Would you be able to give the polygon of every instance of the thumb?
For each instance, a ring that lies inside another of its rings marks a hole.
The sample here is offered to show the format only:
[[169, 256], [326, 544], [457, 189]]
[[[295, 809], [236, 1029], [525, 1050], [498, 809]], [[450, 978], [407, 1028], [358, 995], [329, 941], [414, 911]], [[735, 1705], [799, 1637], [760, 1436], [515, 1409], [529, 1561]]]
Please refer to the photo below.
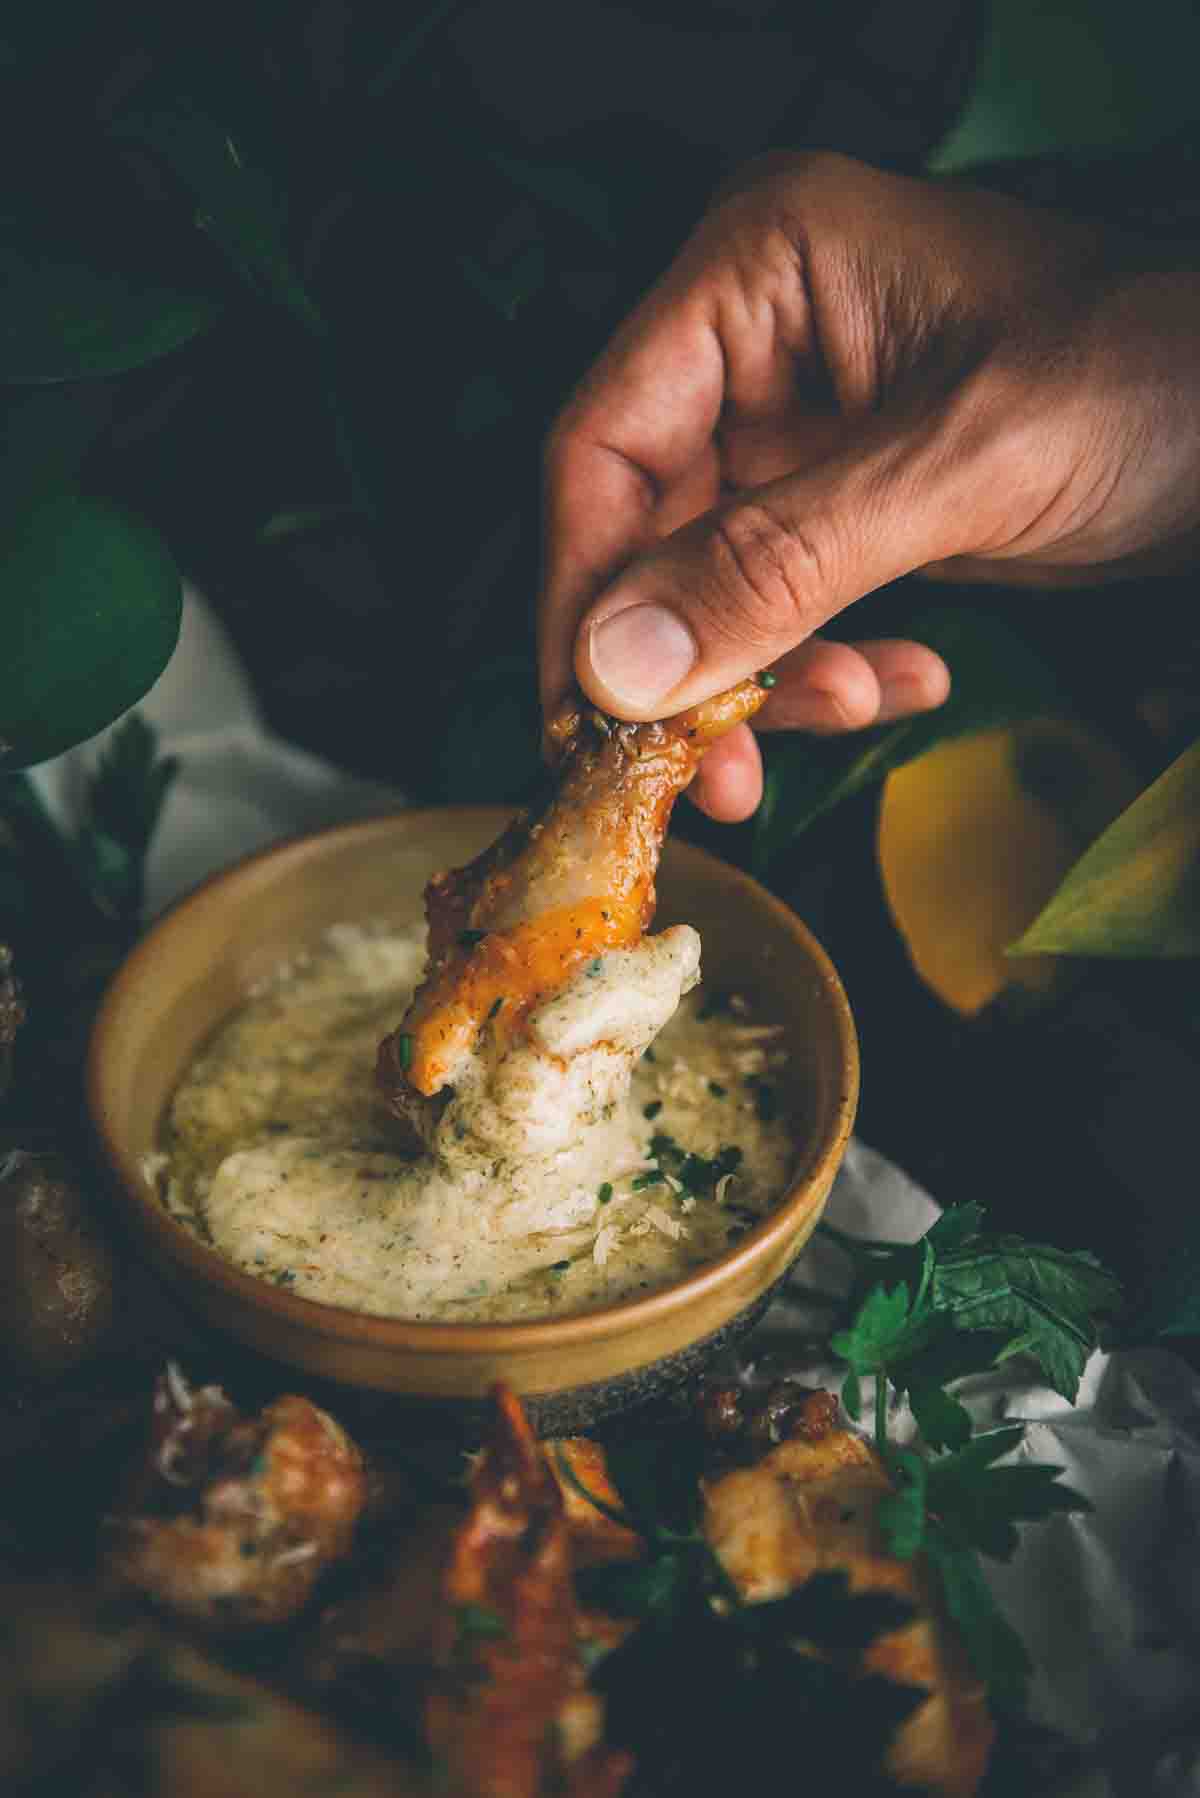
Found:
[[885, 431], [880, 420], [848, 451], [820, 467], [749, 490], [685, 526], [627, 567], [588, 609], [576, 638], [575, 667], [581, 686], [599, 707], [625, 719], [642, 720], [672, 715], [732, 685], [796, 647], [854, 600], [920, 566], [960, 552], [966, 496], [944, 453], [938, 454], [928, 429], [904, 435]]

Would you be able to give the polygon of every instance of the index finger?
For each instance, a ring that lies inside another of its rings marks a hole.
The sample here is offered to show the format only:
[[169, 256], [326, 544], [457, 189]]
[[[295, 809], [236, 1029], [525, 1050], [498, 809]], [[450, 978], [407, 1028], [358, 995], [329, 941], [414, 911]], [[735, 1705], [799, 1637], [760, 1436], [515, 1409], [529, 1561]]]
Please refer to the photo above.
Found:
[[714, 435], [724, 394], [724, 360], [717, 332], [699, 296], [678, 298], [667, 287], [654, 293], [630, 318], [561, 415], [548, 442], [545, 463], [543, 574], [539, 605], [539, 661], [542, 705], [549, 712], [573, 684], [573, 644], [580, 620], [596, 596], [628, 561], [671, 527], [716, 503], [718, 480]]

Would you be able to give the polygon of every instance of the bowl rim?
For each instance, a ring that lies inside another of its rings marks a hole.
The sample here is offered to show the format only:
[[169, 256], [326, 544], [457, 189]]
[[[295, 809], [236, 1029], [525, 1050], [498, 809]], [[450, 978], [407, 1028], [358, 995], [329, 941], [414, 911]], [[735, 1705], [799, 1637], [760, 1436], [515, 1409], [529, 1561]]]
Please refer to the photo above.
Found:
[[105, 1101], [105, 1047], [146, 967], [157, 959], [173, 930], [264, 865], [300, 856], [314, 845], [386, 836], [398, 823], [417, 832], [423, 820], [493, 815], [499, 828], [515, 811], [508, 806], [459, 804], [402, 809], [285, 837], [208, 875], [164, 910], [125, 957], [104, 992], [90, 1035], [85, 1067], [85, 1094], [89, 1120], [120, 1198], [169, 1259], [197, 1279], [312, 1336], [417, 1355], [464, 1353], [493, 1356], [584, 1344], [639, 1330], [692, 1304], [780, 1252], [829, 1189], [823, 1173], [839, 1165], [854, 1122], [861, 1080], [858, 1041], [849, 1002], [830, 957], [798, 915], [752, 876], [699, 845], [673, 837], [676, 850], [720, 870], [722, 877], [749, 891], [801, 943], [831, 1005], [842, 1074], [840, 1088], [830, 1103], [830, 1124], [797, 1171], [785, 1197], [733, 1247], [681, 1279], [638, 1298], [576, 1314], [527, 1322], [437, 1322], [356, 1311], [290, 1292], [245, 1273], [175, 1219], [150, 1187], [142, 1168], [109, 1129]]

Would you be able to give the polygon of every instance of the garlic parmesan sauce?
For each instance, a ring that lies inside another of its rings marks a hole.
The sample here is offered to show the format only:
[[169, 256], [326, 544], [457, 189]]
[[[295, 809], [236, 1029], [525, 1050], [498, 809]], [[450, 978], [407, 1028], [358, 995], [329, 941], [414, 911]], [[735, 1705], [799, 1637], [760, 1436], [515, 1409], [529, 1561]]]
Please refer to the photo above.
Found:
[[343, 925], [255, 992], [206, 1045], [176, 1091], [158, 1153], [147, 1161], [169, 1210], [242, 1270], [307, 1297], [365, 1313], [437, 1321], [527, 1320], [576, 1313], [644, 1295], [719, 1255], [773, 1205], [787, 1187], [795, 1147], [775, 1088], [784, 1055], [779, 1028], [751, 1020], [742, 1001], [698, 988], [699, 939], [684, 926], [598, 959], [573, 986], [535, 1014], [528, 1044], [468, 1081], [441, 1115], [428, 1150], [414, 1159], [375, 1092], [376, 1044], [401, 1021], [424, 966], [424, 930]]

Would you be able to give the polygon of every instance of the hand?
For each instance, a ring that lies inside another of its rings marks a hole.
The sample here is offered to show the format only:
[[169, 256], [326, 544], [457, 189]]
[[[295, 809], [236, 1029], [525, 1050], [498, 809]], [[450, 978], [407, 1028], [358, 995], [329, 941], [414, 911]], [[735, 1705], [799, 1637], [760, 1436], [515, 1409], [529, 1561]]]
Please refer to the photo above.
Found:
[[[543, 703], [552, 707], [575, 677], [598, 706], [629, 720], [669, 715], [772, 664], [778, 682], [755, 727], [831, 730], [861, 726], [939, 704], [949, 687], [941, 660], [915, 643], [822, 643], [813, 632], [857, 598], [910, 572], [1063, 586], [1178, 563], [1194, 551], [1200, 519], [1200, 276], [1153, 271], [1126, 237], [977, 190], [889, 176], [836, 155], [774, 159], [715, 207], [585, 380], [556, 425], [547, 448], [545, 579], [540, 612]], [[761, 760], [745, 726], [707, 756], [695, 796], [714, 817], [733, 820], [750, 814], [761, 795]]]

